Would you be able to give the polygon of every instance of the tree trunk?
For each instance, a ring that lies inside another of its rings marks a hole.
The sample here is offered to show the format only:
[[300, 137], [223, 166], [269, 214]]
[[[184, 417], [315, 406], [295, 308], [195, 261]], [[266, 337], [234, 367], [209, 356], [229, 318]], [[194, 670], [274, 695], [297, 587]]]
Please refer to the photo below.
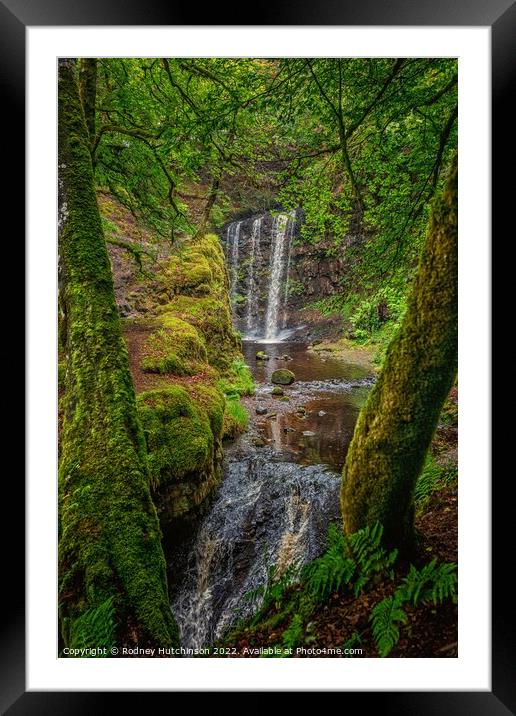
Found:
[[454, 157], [444, 190], [434, 201], [428, 232], [414, 284], [410, 295], [406, 314], [398, 333], [389, 346], [381, 374], [360, 414], [344, 466], [341, 501], [345, 532], [350, 533], [378, 521], [383, 524], [386, 544], [409, 550], [413, 541], [414, 514], [413, 495], [416, 480], [421, 470], [436, 427], [442, 406], [451, 387], [457, 370], [457, 294], [458, 290], [457, 213], [457, 158]]
[[[99, 646], [99, 641], [123, 644], [174, 646], [178, 644], [178, 632], [169, 606], [165, 565], [158, 517], [149, 492], [144, 435], [137, 419], [135, 396], [115, 302], [111, 270], [97, 207], [87, 129], [79, 95], [75, 60], [66, 59], [59, 62], [59, 174], [61, 206], [60, 219], [60, 262], [62, 274], [61, 299], [65, 308], [67, 325], [65, 347], [67, 364], [59, 478], [59, 591], [62, 632], [65, 645], [77, 643], [88, 646]], [[103, 638], [96, 634], [101, 617]], [[109, 617], [111, 603], [114, 607], [114, 617]]]
[[87, 128], [89, 135], [89, 146], [91, 147], [94, 141], [96, 128], [95, 119], [96, 90], [97, 78], [97, 58], [83, 58], [80, 62], [79, 87], [80, 91], [80, 97], [84, 113]]

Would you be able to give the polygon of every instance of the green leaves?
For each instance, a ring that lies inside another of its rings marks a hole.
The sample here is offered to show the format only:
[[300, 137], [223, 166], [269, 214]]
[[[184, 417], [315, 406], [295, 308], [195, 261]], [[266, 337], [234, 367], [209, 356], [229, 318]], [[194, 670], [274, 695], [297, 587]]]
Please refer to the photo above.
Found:
[[455, 600], [457, 592], [457, 565], [453, 563], [445, 563], [438, 565], [436, 558], [418, 570], [411, 564], [409, 573], [403, 578], [402, 583], [391, 596], [385, 598], [375, 606], [371, 613], [372, 631], [380, 657], [386, 657], [398, 641], [400, 634], [398, 624], [407, 624], [407, 616], [402, 605], [409, 603], [413, 606], [432, 603], [435, 607], [448, 599]]
[[407, 616], [401, 607], [401, 603], [395, 595], [386, 598], [376, 605], [371, 614], [372, 628], [373, 634], [378, 650], [380, 657], [386, 657], [398, 641], [400, 635], [398, 624], [407, 624]]

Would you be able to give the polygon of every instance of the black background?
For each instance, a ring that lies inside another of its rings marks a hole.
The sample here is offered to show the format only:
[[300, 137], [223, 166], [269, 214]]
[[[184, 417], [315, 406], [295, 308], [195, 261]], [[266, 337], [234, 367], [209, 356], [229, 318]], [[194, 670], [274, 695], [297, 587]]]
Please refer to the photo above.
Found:
[[[5, 281], [14, 270], [16, 280], [24, 265], [25, 27], [42, 25], [199, 25], [230, 25], [492, 26], [492, 218], [493, 256], [502, 255], [492, 282], [492, 328], [503, 328], [505, 341], [515, 332], [511, 292], [515, 264], [509, 254], [515, 240], [515, 120], [507, 104], [516, 94], [516, 5], [509, 0], [340, 0], [288, 0], [226, 8], [219, 3], [161, 3], [151, 0], [0, 0], [0, 155], [4, 188], [0, 205], [2, 259]], [[32, 714], [57, 716], [71, 714], [107, 714], [121, 707], [120, 699], [130, 701], [131, 709], [148, 708], [149, 700], [166, 699], [170, 708], [184, 708], [171, 693], [25, 692], [25, 581], [23, 440], [22, 420], [16, 418], [15, 406], [23, 405], [20, 346], [24, 343], [22, 314], [23, 292], [17, 279], [15, 291], [4, 292], [3, 312], [4, 316], [4, 417], [13, 436], [3, 435], [2, 522], [6, 527], [1, 560], [2, 598], [0, 645], [1, 712], [14, 716]], [[514, 572], [514, 529], [515, 503], [510, 497], [514, 479], [514, 455], [502, 466], [503, 448], [513, 441], [513, 421], [510, 414], [492, 432], [492, 454], [498, 458], [493, 469], [493, 499], [492, 692], [414, 692], [345, 692], [338, 708], [354, 714], [374, 709], [386, 716], [472, 715], [499, 716], [516, 712], [516, 640], [514, 587], [510, 586]], [[504, 407], [514, 405], [513, 383], [506, 368], [514, 368], [507, 345], [501, 346], [498, 371], [494, 362], [492, 374], [493, 415], [501, 413]], [[15, 397], [9, 400], [6, 395], [8, 384], [15, 384]], [[222, 698], [210, 701], [210, 708], [223, 707]], [[260, 701], [254, 701], [248, 705], [260, 708]], [[508, 298], [501, 292], [509, 286]]]

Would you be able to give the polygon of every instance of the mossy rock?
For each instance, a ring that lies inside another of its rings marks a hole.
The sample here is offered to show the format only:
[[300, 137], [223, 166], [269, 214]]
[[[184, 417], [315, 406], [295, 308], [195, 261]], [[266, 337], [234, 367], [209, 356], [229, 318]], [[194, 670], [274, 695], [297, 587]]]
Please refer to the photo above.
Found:
[[181, 376], [186, 375], [193, 375], [201, 371], [207, 360], [207, 353], [204, 341], [194, 326], [170, 314], [162, 314], [159, 322], [162, 327], [150, 334], [143, 345], [143, 356], [141, 364], [144, 371], [163, 374], [170, 373]]
[[159, 281], [171, 295], [184, 294], [192, 296], [203, 296], [212, 293], [213, 289], [224, 287], [226, 278], [224, 256], [217, 237], [211, 234], [184, 243], [180, 246], [178, 254], [169, 257], [163, 264], [159, 276]]
[[258, 351], [256, 354], [256, 360], [265, 361], [269, 360], [269, 356], [263, 351]]
[[168, 482], [178, 480], [192, 473], [205, 471], [213, 459], [214, 443], [213, 424], [221, 425], [221, 416], [217, 415], [214, 421], [213, 411], [211, 421], [206, 407], [194, 400], [184, 387], [172, 386], [168, 388], [148, 391], [139, 395], [137, 401], [139, 417], [146, 439], [150, 477], [153, 488], [157, 488]]
[[241, 339], [233, 329], [231, 312], [227, 294], [223, 293], [221, 298], [211, 295], [197, 298], [183, 295], [174, 297], [162, 310], [162, 314], [174, 316], [194, 326], [204, 339], [209, 364], [221, 371], [228, 370], [235, 359], [241, 356]]
[[275, 384], [282, 385], [288, 385], [292, 384], [295, 380], [295, 374], [291, 371], [287, 369], [277, 369], [272, 373], [271, 378], [271, 382]]
[[272, 395], [275, 396], [284, 396], [284, 389], [279, 386], [275, 386], [272, 391]]

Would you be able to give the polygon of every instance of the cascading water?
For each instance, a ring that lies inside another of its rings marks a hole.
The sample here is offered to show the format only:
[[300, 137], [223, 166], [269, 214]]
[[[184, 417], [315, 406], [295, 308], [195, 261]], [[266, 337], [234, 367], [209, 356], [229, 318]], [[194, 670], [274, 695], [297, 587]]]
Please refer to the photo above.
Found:
[[263, 215], [254, 220], [252, 230], [249, 269], [247, 285], [247, 303], [246, 326], [249, 333], [256, 331], [257, 327], [259, 300], [259, 285], [257, 279], [256, 269], [261, 260], [261, 249], [260, 244]]
[[274, 220], [272, 235], [272, 246], [270, 264], [269, 290], [266, 315], [265, 320], [265, 339], [270, 340], [276, 338], [279, 330], [278, 321], [281, 299], [281, 287], [285, 272], [285, 246], [289, 225], [292, 223], [290, 214], [279, 214]]
[[235, 302], [238, 282], [238, 267], [239, 251], [240, 233], [242, 221], [232, 222], [227, 229], [227, 258], [230, 270], [230, 294], [231, 302], [233, 306]]
[[287, 258], [285, 276], [285, 285], [283, 301], [283, 313], [282, 328], [286, 328], [288, 314], [287, 309], [289, 293], [289, 285], [290, 263], [291, 259], [292, 237], [297, 217], [297, 210], [293, 210], [290, 214], [291, 220], [289, 221], [287, 237]]
[[194, 649], [214, 642], [238, 619], [250, 616], [258, 607], [246, 595], [255, 588], [267, 584], [270, 565], [275, 564], [279, 575], [291, 565], [301, 565], [319, 555], [325, 544], [328, 521], [339, 519], [340, 475], [322, 465], [300, 466], [292, 463], [274, 462], [274, 456], [263, 453], [235, 461], [227, 460], [224, 471], [225, 475], [215, 500], [201, 523], [186, 565], [176, 567], [185, 575], [177, 594], [173, 596], [172, 608], [180, 629], [182, 645]]
[[[297, 218], [296, 210], [286, 213], [281, 213], [272, 218], [269, 213], [251, 219], [232, 222], [227, 226], [225, 248], [230, 278], [230, 296], [235, 324], [248, 337], [259, 338], [272, 342], [280, 339], [280, 332], [287, 327], [288, 285], [291, 251], [291, 242]], [[246, 270], [245, 283], [245, 303], [238, 294], [243, 291], [242, 267]], [[241, 306], [245, 306], [245, 313], [241, 311]]]

